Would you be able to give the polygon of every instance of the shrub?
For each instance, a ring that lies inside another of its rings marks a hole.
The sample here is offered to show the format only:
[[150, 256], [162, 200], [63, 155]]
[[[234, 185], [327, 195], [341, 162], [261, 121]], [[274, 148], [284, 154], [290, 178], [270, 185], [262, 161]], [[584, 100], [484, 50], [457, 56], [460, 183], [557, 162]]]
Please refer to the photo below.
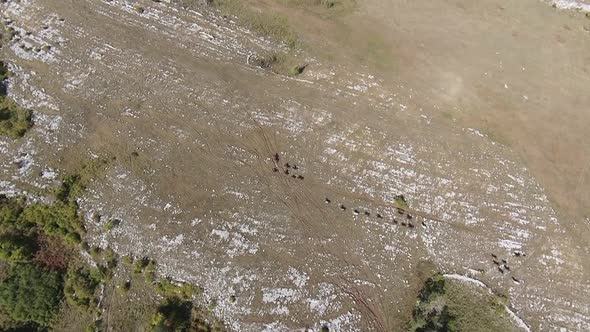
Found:
[[112, 269], [116, 267], [118, 263], [117, 255], [116, 254], [113, 250], [113, 249], [109, 247], [109, 248], [106, 249], [105, 254], [105, 258], [106, 264], [109, 269]]
[[132, 265], [134, 260], [132, 255], [127, 255], [122, 258], [122, 261], [125, 265], [130, 266]]
[[60, 187], [56, 192], [56, 198], [62, 202], [67, 203], [71, 201], [76, 197], [80, 195], [85, 189], [81, 184], [79, 175], [68, 175], [64, 177], [64, 178]]
[[185, 283], [174, 284], [170, 279], [161, 279], [156, 285], [157, 289], [163, 296], [168, 297], [173, 297], [171, 296], [179, 297], [183, 299], [189, 299], [194, 296], [198, 296], [201, 292], [200, 287], [191, 284]]
[[409, 325], [409, 330], [422, 332], [429, 331], [510, 331], [515, 329], [511, 320], [504, 315], [504, 305], [508, 302], [506, 297], [495, 295], [491, 295], [481, 289], [476, 288], [472, 285], [445, 279], [442, 275], [438, 274], [427, 280], [419, 295], [418, 300], [413, 312], [413, 320]]
[[126, 292], [130, 290], [131, 286], [131, 281], [129, 280], [125, 280], [121, 282], [120, 289], [124, 292]]
[[108, 268], [108, 266], [100, 264], [97, 266], [98, 274], [99, 278], [105, 280], [111, 280], [114, 274], [113, 269]]
[[3, 97], [0, 100], [0, 135], [4, 135], [13, 138], [18, 138], [23, 137], [27, 130], [31, 128], [33, 124], [32, 117], [32, 111], [21, 108], [9, 99]]
[[118, 219], [109, 219], [104, 225], [104, 229], [108, 231], [112, 230], [114, 228], [120, 224], [122, 222]]
[[64, 293], [68, 302], [69, 303], [75, 306], [85, 308], [89, 308], [92, 302], [96, 288], [100, 281], [100, 279], [97, 272], [83, 267], [76, 268], [70, 268], [67, 273], [65, 282]]
[[8, 277], [0, 282], [0, 305], [8, 314], [13, 319], [18, 322], [34, 322], [44, 326], [49, 326], [59, 308], [60, 301], [62, 294], [62, 287], [63, 283], [60, 273], [54, 272], [46, 271], [31, 264], [18, 264], [11, 267], [9, 273]]
[[4, 195], [0, 195], [0, 231], [7, 231], [13, 229], [23, 229], [18, 224], [18, 218], [24, 209], [25, 205], [25, 200], [23, 197], [15, 198], [8, 198]]
[[[64, 203], [75, 203], [76, 199], [81, 196], [90, 182], [95, 178], [101, 175], [105, 171], [108, 164], [108, 160], [103, 158], [96, 158], [82, 164], [77, 173], [65, 176], [60, 187], [55, 193], [57, 199]], [[97, 214], [98, 220], [100, 220], [100, 215]]]
[[95, 259], [98, 259], [102, 253], [102, 248], [98, 247], [100, 246], [94, 246], [96, 247], [92, 247], [90, 251], [91, 256]]
[[51, 270], [64, 271], [66, 270], [72, 253], [60, 238], [52, 236], [40, 235], [37, 238], [38, 249], [34, 258], [36, 263]]
[[289, 71], [289, 75], [291, 76], [295, 76], [300, 75], [304, 71], [307, 66], [305, 65], [302, 66], [298, 65], [297, 66], [293, 66]]
[[8, 69], [6, 65], [3, 61], [0, 61], [0, 81], [1, 81], [5, 80], [8, 76]]
[[413, 312], [414, 321], [412, 323], [411, 331], [416, 331], [420, 332], [425, 331], [449, 331], [449, 325], [453, 318], [449, 313], [448, 307], [446, 303], [442, 298], [445, 293], [445, 280], [443, 276], [438, 274], [427, 280], [418, 297], [419, 300]]
[[9, 232], [20, 232], [26, 235], [32, 235], [35, 231], [36, 224], [20, 217], [25, 208], [25, 197], [16, 197], [8, 198], [4, 195], [0, 195], [0, 233]]
[[409, 208], [409, 206], [404, 196], [405, 195], [396, 195], [394, 198], [394, 203], [396, 208], [403, 210], [405, 210]]
[[37, 246], [34, 238], [17, 233], [6, 233], [0, 236], [0, 259], [10, 263], [19, 263], [29, 261], [33, 256], [37, 249]]
[[133, 273], [135, 274], [139, 274], [143, 272], [144, 272], [144, 270], [150, 273], [154, 273], [155, 271], [155, 261], [151, 260], [147, 257], [143, 257], [135, 262], [133, 269]]
[[26, 207], [20, 216], [21, 222], [32, 224], [36, 224], [40, 228], [47, 234], [61, 237], [68, 243], [73, 244], [77, 244], [81, 242], [81, 235], [85, 232], [82, 221], [77, 212], [78, 207], [76, 203], [65, 203], [58, 201], [51, 205], [40, 203], [35, 203]]
[[191, 315], [192, 303], [188, 301], [184, 301], [177, 297], [170, 298], [167, 298], [162, 305], [160, 305], [156, 313], [151, 320], [151, 327], [153, 332], [166, 332], [187, 331], [191, 324]]

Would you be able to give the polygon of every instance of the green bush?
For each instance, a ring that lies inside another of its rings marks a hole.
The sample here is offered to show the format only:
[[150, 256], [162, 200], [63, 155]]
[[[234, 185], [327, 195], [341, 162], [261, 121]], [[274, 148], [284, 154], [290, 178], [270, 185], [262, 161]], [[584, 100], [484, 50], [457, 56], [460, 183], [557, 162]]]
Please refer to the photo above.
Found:
[[94, 179], [99, 176], [105, 171], [108, 164], [107, 160], [103, 158], [97, 158], [86, 162], [79, 168], [77, 173], [65, 176], [62, 181], [62, 185], [57, 189], [55, 194], [57, 199], [64, 203], [75, 203], [76, 199], [81, 196], [90, 182]]
[[396, 208], [403, 210], [407, 210], [409, 207], [409, 206], [404, 196], [405, 195], [396, 195], [394, 198], [394, 204]]
[[118, 262], [118, 257], [111, 247], [110, 249], [110, 247], [105, 250], [105, 258], [106, 264], [109, 269], [113, 269], [117, 266]]
[[471, 285], [467, 285], [460, 282], [446, 279], [442, 275], [438, 274], [427, 280], [419, 295], [418, 300], [413, 312], [413, 319], [409, 324], [409, 331], [423, 332], [430, 331], [518, 331], [509, 318], [505, 317], [505, 305], [508, 301], [506, 297], [495, 295], [491, 295], [486, 292]]
[[109, 219], [104, 225], [104, 229], [108, 231], [112, 230], [114, 228], [119, 225], [120, 225], [121, 221], [118, 219]]
[[35, 238], [30, 237], [17, 233], [6, 233], [1, 235], [0, 236], [0, 259], [10, 263], [16, 263], [29, 261], [33, 256], [37, 249]]
[[34, 203], [26, 207], [19, 218], [20, 222], [31, 224], [35, 224], [47, 234], [62, 237], [68, 243], [73, 244], [77, 244], [81, 242], [81, 234], [85, 233], [82, 220], [77, 212], [78, 208], [77, 204], [73, 202], [66, 203], [58, 201], [53, 204]]
[[198, 296], [201, 292], [201, 288], [187, 283], [181, 283], [177, 284], [173, 283], [170, 279], [160, 279], [156, 285], [157, 289], [163, 296], [168, 297], [179, 297], [185, 299], [189, 299], [194, 296]]
[[139, 274], [145, 271], [149, 273], [155, 273], [155, 261], [152, 260], [147, 257], [143, 257], [143, 258], [137, 260], [134, 264], [133, 269], [133, 273], [135, 274]]
[[1, 97], [0, 102], [0, 135], [4, 135], [13, 138], [18, 138], [23, 137], [27, 130], [31, 128], [33, 124], [32, 117], [32, 111], [21, 108], [17, 104], [5, 97]]
[[80, 175], [68, 175], [63, 178], [60, 188], [56, 191], [56, 198], [62, 202], [66, 203], [71, 201], [81, 194], [85, 189], [80, 182]]
[[0, 81], [1, 81], [5, 80], [8, 76], [8, 69], [6, 65], [3, 61], [0, 61]]
[[419, 300], [413, 312], [414, 320], [411, 325], [410, 331], [424, 332], [429, 331], [451, 331], [452, 321], [454, 318], [449, 313], [448, 307], [443, 298], [445, 293], [445, 279], [442, 275], [438, 274], [427, 280], [423, 288], [418, 296]]
[[129, 255], [127, 255], [122, 258], [122, 262], [127, 266], [131, 266], [133, 264], [134, 260], [133, 256]]
[[8, 277], [0, 282], [0, 306], [13, 319], [18, 322], [34, 322], [44, 326], [49, 326], [57, 313], [62, 295], [62, 288], [63, 282], [60, 273], [46, 271], [31, 264], [18, 264], [11, 267], [8, 273]]
[[306, 65], [300, 66], [302, 65], [298, 65], [291, 67], [289, 71], [289, 75], [294, 77], [295, 76], [302, 74], [306, 67], [307, 67]]
[[68, 302], [69, 303], [75, 306], [83, 308], [89, 308], [94, 298], [95, 291], [100, 281], [100, 277], [98, 276], [98, 272], [82, 267], [70, 268], [67, 273], [65, 282], [64, 293]]
[[129, 291], [131, 287], [131, 281], [129, 280], [125, 280], [121, 282], [120, 287], [120, 288], [124, 293]]
[[21, 215], [25, 208], [26, 202], [24, 197], [14, 197], [8, 198], [0, 194], [0, 233], [9, 232], [19, 232], [30, 236], [35, 231], [34, 228], [37, 224], [21, 218]]
[[174, 332], [187, 331], [191, 324], [191, 315], [192, 303], [188, 301], [184, 301], [177, 297], [172, 297], [166, 299], [162, 305], [160, 305], [156, 313], [151, 320], [151, 330], [154, 332]]

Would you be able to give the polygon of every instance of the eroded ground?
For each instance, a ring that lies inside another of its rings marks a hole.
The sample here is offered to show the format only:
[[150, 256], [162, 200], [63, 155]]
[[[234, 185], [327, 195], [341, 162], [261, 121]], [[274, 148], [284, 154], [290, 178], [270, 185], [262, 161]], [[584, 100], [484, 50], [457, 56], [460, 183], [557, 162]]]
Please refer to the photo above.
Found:
[[[2, 3], [2, 14], [22, 36], [3, 51], [14, 76], [9, 79], [9, 96], [35, 112], [35, 128], [21, 141], [1, 140], [1, 192], [33, 194], [55, 182], [59, 174], [78, 161], [102, 157], [110, 160], [107, 175], [94, 182], [81, 202], [93, 244], [113, 247], [120, 255], [152, 256], [159, 264], [159, 273], [203, 286], [206, 299], [215, 299], [214, 314], [235, 331], [282, 331], [329, 326], [331, 331], [400, 331], [415, 300], [416, 277], [426, 261], [434, 261], [437, 271], [473, 277], [509, 297], [511, 307], [532, 331], [590, 330], [590, 288], [585, 230], [575, 235], [572, 231], [590, 221], [578, 216], [574, 223], [551, 204], [548, 193], [516, 153], [521, 152], [485, 133], [437, 114], [456, 112], [444, 103], [430, 109], [415, 100], [426, 93], [371, 73], [370, 69], [325, 61], [306, 49], [297, 56], [310, 66], [297, 79], [275, 74], [247, 64], [250, 56], [281, 47], [238, 26], [235, 21], [203, 6], [191, 11], [165, 3], [141, 1], [142, 13], [134, 1], [26, 1]], [[91, 217], [96, 213], [122, 220], [121, 225], [109, 232]], [[402, 193], [408, 200], [412, 220], [396, 211], [393, 198]], [[506, 260], [510, 270], [499, 271], [490, 253]], [[580, 107], [588, 109], [588, 96], [579, 96]], [[588, 80], [588, 73], [581, 72], [580, 80]], [[580, 152], [590, 147], [582, 140]], [[581, 82], [571, 94], [585, 86]]]

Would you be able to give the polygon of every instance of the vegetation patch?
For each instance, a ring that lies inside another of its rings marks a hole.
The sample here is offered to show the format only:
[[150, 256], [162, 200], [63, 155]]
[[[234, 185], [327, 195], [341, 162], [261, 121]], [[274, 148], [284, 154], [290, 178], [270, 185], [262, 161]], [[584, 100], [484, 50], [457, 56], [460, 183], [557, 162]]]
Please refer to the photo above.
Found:
[[31, 128], [33, 124], [32, 117], [32, 111], [21, 108], [17, 104], [5, 97], [0, 97], [0, 135], [7, 136], [13, 138], [18, 138], [23, 137], [27, 130]]
[[55, 194], [57, 199], [65, 203], [73, 203], [78, 197], [82, 195], [91, 181], [103, 175], [107, 168], [109, 161], [103, 158], [96, 158], [83, 163], [74, 174], [65, 176], [60, 187], [56, 190]]
[[61, 190], [57, 190], [56, 199], [52, 204], [38, 202], [28, 203], [24, 197], [8, 197], [0, 194], [0, 272], [0, 330], [14, 329], [32, 331], [51, 327], [60, 308], [64, 297], [70, 305], [87, 310], [94, 306], [95, 292], [96, 287], [101, 280], [100, 274], [76, 259], [75, 246], [81, 242], [81, 238], [84, 233], [83, 220], [78, 214], [78, 207], [75, 197], [81, 193], [81, 185], [84, 176], [65, 177]]
[[104, 225], [104, 229], [108, 231], [109, 231], [120, 225], [121, 221], [118, 219], [109, 219]]
[[212, 4], [224, 14], [237, 17], [239, 22], [251, 30], [264, 36], [266, 36], [278, 42], [284, 43], [288, 47], [292, 49], [297, 47], [299, 43], [298, 35], [290, 28], [287, 17], [276, 13], [269, 13], [253, 8], [239, 0], [213, 0]]
[[96, 270], [85, 267], [77, 267], [71, 266], [67, 273], [65, 282], [64, 293], [69, 304], [75, 306], [87, 309], [94, 305], [93, 301], [95, 298], [95, 290], [101, 280], [100, 274]]
[[54, 318], [59, 308], [62, 292], [62, 276], [57, 272], [48, 271], [31, 264], [17, 264], [10, 267], [7, 277], [0, 282], [0, 306], [8, 314], [10, 318], [18, 322], [34, 323], [44, 326], [49, 326]]
[[196, 296], [200, 295], [202, 290], [198, 287], [191, 284], [185, 283], [174, 283], [169, 279], [162, 279], [156, 283], [156, 287], [160, 294], [166, 297], [173, 297], [171, 296], [179, 297], [185, 299], [190, 299]]
[[396, 195], [394, 198], [394, 203], [395, 207], [402, 210], [406, 210], [409, 209], [409, 206], [404, 196], [405, 195]]
[[507, 301], [505, 296], [492, 295], [479, 291], [470, 289], [471, 285], [465, 285], [459, 282], [446, 279], [443, 275], [437, 274], [427, 280], [419, 295], [408, 330], [420, 332], [433, 331], [514, 331], [518, 330], [506, 316], [504, 306]]
[[77, 244], [81, 242], [81, 237], [85, 232], [82, 219], [77, 212], [77, 204], [71, 203], [55, 202], [54, 204], [34, 203], [27, 206], [19, 218], [19, 222], [25, 224], [38, 226], [45, 234], [59, 237], [70, 244]]
[[285, 55], [274, 53], [270, 53], [272, 54], [268, 54], [253, 56], [249, 61], [250, 64], [258, 67], [264, 69], [271, 69], [275, 66], [284, 62]]
[[292, 76], [297, 76], [303, 73], [303, 72], [307, 66], [308, 65], [301, 65], [303, 66], [298, 65], [296, 66], [291, 67], [290, 72], [289, 70], [289, 75]]
[[0, 135], [8, 136], [15, 139], [24, 136], [27, 130], [31, 128], [33, 124], [31, 111], [22, 108], [8, 98], [6, 96], [6, 86], [4, 81], [9, 75], [8, 69], [6, 65], [3, 61], [0, 61]]
[[191, 316], [192, 302], [183, 300], [177, 297], [172, 297], [166, 299], [159, 307], [151, 322], [151, 330], [155, 332], [163, 332], [168, 331], [172, 332], [181, 331], [187, 331], [191, 324]]
[[8, 69], [6, 65], [3, 61], [0, 61], [0, 81], [3, 81], [8, 78]]

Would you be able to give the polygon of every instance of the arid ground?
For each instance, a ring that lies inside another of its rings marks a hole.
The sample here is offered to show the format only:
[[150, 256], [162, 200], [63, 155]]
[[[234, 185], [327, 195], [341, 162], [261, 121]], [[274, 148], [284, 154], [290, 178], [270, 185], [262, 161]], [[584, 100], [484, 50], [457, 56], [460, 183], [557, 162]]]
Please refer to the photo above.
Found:
[[[508, 298], [503, 330], [556, 331], [590, 331], [590, 19], [582, 11], [557, 9], [539, 0], [395, 0], [335, 1], [333, 7], [311, 0], [244, 0], [249, 12], [275, 14], [284, 29], [266, 31], [231, 8], [187, 1], [183, 4], [143, 0], [11, 0], [0, 5], [2, 20], [20, 34], [1, 50], [12, 76], [8, 80], [8, 96], [33, 112], [34, 126], [22, 139], [0, 139], [0, 193], [38, 197], [87, 160], [109, 160], [105, 172], [93, 180], [78, 203], [86, 221], [87, 240], [92, 246], [109, 247], [122, 256], [149, 257], [158, 263], [157, 274], [203, 287], [202, 303], [231, 331], [318, 331], [325, 326], [331, 331], [404, 331], [425, 276], [438, 271], [458, 282]], [[118, 302], [107, 293], [103, 303], [105, 330], [144, 330], [144, 323], [117, 323]], [[106, 231], [103, 222], [115, 218], [121, 223]], [[261, 61], [279, 53], [268, 69]], [[62, 324], [61, 330], [75, 330], [75, 325]], [[400, 194], [408, 204], [400, 210]]]

